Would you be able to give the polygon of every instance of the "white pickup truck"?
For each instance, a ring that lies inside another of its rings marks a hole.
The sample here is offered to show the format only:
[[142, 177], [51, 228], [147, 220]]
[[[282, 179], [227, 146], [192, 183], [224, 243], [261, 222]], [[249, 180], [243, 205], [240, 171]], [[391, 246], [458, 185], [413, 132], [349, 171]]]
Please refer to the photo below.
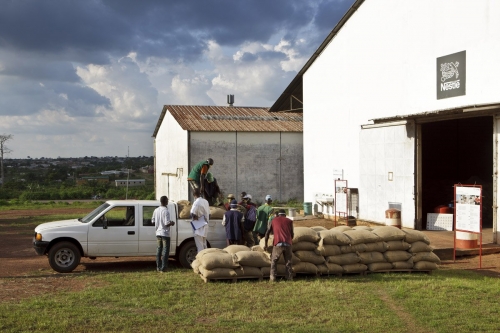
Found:
[[[36, 226], [33, 244], [37, 255], [47, 255], [50, 265], [55, 271], [64, 273], [73, 271], [79, 264], [81, 257], [88, 257], [92, 259], [99, 257], [118, 257], [155, 256], [157, 245], [154, 226], [151, 222], [153, 211], [160, 205], [160, 201], [134, 200], [113, 200], [107, 201], [83, 218], [45, 223]], [[175, 222], [170, 231], [171, 236], [170, 257], [175, 256], [183, 267], [189, 268], [197, 253], [196, 245], [194, 241], [191, 220], [178, 219], [178, 205], [171, 201], [168, 205], [171, 220]], [[207, 240], [209, 247], [224, 248], [226, 244], [225, 230], [220, 220], [210, 219]]]

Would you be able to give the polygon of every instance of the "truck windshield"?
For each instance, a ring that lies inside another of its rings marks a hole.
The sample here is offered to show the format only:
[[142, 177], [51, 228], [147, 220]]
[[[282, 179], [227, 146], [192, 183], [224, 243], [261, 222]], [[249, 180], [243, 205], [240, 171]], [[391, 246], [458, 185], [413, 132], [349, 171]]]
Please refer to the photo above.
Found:
[[110, 206], [108, 203], [105, 203], [103, 204], [84, 217], [79, 219], [80, 222], [84, 223], [88, 223], [91, 221], [102, 212]]

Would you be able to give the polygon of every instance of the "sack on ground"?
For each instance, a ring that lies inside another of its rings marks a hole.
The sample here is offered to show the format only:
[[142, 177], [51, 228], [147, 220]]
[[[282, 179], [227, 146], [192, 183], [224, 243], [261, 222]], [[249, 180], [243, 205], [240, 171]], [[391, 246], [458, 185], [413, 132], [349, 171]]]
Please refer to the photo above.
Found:
[[418, 241], [411, 244], [411, 248], [407, 251], [411, 253], [426, 252], [430, 252], [434, 249], [433, 248], [424, 242], [420, 241]]
[[421, 252], [413, 254], [413, 259], [414, 263], [421, 262], [419, 261], [424, 261], [433, 262], [437, 264], [441, 264], [441, 260], [440, 259], [435, 253], [431, 252]]
[[380, 242], [378, 242], [365, 244], [366, 246], [366, 251], [364, 252], [384, 252], [388, 250], [389, 248], [387, 243], [382, 241]]
[[351, 228], [354, 230], [364, 230], [371, 231], [374, 229], [368, 226], [355, 226]]
[[225, 252], [210, 252], [212, 253], [207, 253], [200, 258], [199, 260], [202, 266], [207, 270], [211, 270], [215, 268], [235, 268], [239, 266], [238, 264], [234, 262], [232, 254]]
[[265, 252], [263, 248], [259, 245], [255, 245], [251, 247], [251, 251], [261, 252], [263, 253]]
[[438, 267], [437, 263], [433, 262], [425, 261], [418, 261], [420, 262], [416, 262], [413, 267], [414, 270], [434, 270], [438, 269]]
[[328, 266], [327, 268], [326, 264], [322, 264], [320, 265], [316, 265], [317, 269], [317, 272], [322, 275], [327, 275], [328, 273]]
[[341, 265], [344, 271], [344, 273], [358, 273], [365, 272], [368, 268], [367, 266], [363, 264], [356, 263], [354, 264]]
[[233, 254], [237, 253], [241, 251], [250, 251], [250, 248], [246, 246], [242, 245], [230, 245], [225, 248], [224, 247], [224, 251], [229, 252], [227, 253]]
[[317, 232], [314, 230], [308, 227], [295, 227], [294, 230], [294, 235], [292, 243], [297, 243], [303, 241], [315, 243], [315, 242], [319, 241], [320, 237], [319, 237]]
[[[277, 264], [276, 267], [276, 274], [279, 276], [285, 276], [286, 274], [286, 266], [283, 264]], [[270, 267], [262, 267], [261, 270], [264, 277], [269, 277], [270, 275]]]
[[401, 229], [391, 226], [380, 226], [382, 227], [378, 227], [374, 228], [372, 232], [381, 238], [381, 240], [386, 241], [393, 241], [402, 240], [404, 239], [406, 235]]
[[237, 275], [233, 268], [220, 268], [206, 269], [205, 267], [201, 266], [199, 267], [200, 273], [200, 274], [206, 278], [229, 278], [236, 277]]
[[406, 261], [412, 257], [412, 254], [406, 251], [390, 251], [390, 250], [383, 253], [384, 256], [388, 262]]
[[319, 245], [349, 245], [350, 243], [350, 239], [345, 234], [340, 231], [334, 230], [325, 230], [319, 232], [320, 239], [319, 241]]
[[340, 255], [342, 253], [340, 247], [337, 245], [324, 245], [322, 246], [318, 246], [315, 252], [319, 255], [327, 257], [326, 256]]
[[194, 273], [198, 274], [200, 273], [199, 268], [201, 264], [199, 260], [194, 260], [191, 264], [192, 270], [193, 268]]
[[327, 262], [337, 264], [343, 266], [343, 265], [359, 263], [361, 259], [359, 257], [356, 253], [349, 253], [347, 254], [343, 254], [336, 256], [332, 256], [326, 257]]
[[410, 249], [411, 245], [403, 240], [398, 240], [400, 241], [390, 241], [386, 242], [388, 247], [388, 250], [395, 251], [408, 251], [406, 250]]
[[379, 271], [385, 271], [390, 270], [393, 268], [392, 263], [386, 262], [375, 262], [377, 263], [373, 263], [366, 265], [368, 266], [368, 270], [372, 272]]
[[[267, 246], [270, 248], [266, 251], [271, 254], [273, 245], [274, 237], [271, 233], [269, 236]], [[261, 238], [259, 242], [259, 246], [265, 251], [265, 237]]]
[[252, 251], [241, 251], [234, 254], [234, 261], [238, 263], [240, 266], [261, 267], [265, 267], [270, 266], [271, 263], [269, 258], [266, 254], [262, 252]]
[[317, 232], [323, 231], [324, 230], [328, 230], [328, 229], [322, 226], [315, 226], [310, 228], [314, 230]]
[[317, 265], [325, 263], [325, 258], [322, 256], [317, 254], [313, 251], [296, 251], [294, 253], [298, 259], [302, 262], [308, 262]]
[[413, 259], [411, 258], [406, 261], [402, 261], [394, 262], [392, 263], [393, 267], [393, 269], [412, 269], [414, 265]]
[[[291, 258], [292, 265], [296, 264], [300, 262], [300, 260], [293, 252], [292, 254], [292, 260]], [[277, 262], [279, 264], [280, 264], [284, 265], [285, 263], [284, 255], [281, 255]], [[266, 254], [269, 258], [270, 261], [271, 259], [271, 254], [266, 253]]]
[[210, 206], [210, 218], [213, 219], [221, 219], [223, 218], [226, 211], [227, 210], [217, 207]]
[[417, 230], [409, 229], [402, 229], [402, 231], [406, 234], [405, 236], [405, 240], [406, 242], [411, 244], [418, 241], [422, 241], [427, 244], [429, 245], [430, 243], [430, 239], [422, 232]]
[[228, 253], [222, 249], [216, 248], [207, 248], [202, 250], [196, 255], [196, 259], [199, 260], [206, 254], [211, 253], [217, 252], [220, 253]]
[[332, 231], [342, 232], [348, 230], [352, 230], [352, 228], [348, 226], [342, 225], [341, 226], [337, 226], [330, 229]]
[[243, 266], [238, 267], [240, 268], [235, 268], [234, 271], [238, 277], [256, 277], [260, 278], [264, 276], [260, 268], [259, 267]]
[[360, 259], [360, 263], [365, 264], [370, 264], [378, 262], [387, 262], [382, 252], [365, 252], [363, 253], [358, 253], [358, 255]]
[[292, 266], [294, 272], [297, 273], [316, 274], [318, 273], [316, 265], [308, 262], [299, 262], [299, 263]]
[[326, 265], [328, 269], [328, 273], [331, 274], [339, 274], [343, 273], [344, 269], [340, 265], [332, 263], [328, 263], [328, 262], [324, 265]]
[[300, 241], [302, 242], [294, 243], [292, 245], [292, 250], [293, 252], [298, 251], [312, 251], [316, 250], [318, 246], [316, 243], [305, 241]]
[[345, 254], [346, 253], [366, 252], [367, 252], [367, 244], [362, 243], [360, 244], [352, 245], [348, 245], [340, 246], [341, 253]]
[[350, 244], [353, 245], [364, 243], [370, 243], [382, 241], [379, 236], [370, 231], [364, 230], [347, 230], [343, 232], [346, 236], [348, 236], [350, 240]]

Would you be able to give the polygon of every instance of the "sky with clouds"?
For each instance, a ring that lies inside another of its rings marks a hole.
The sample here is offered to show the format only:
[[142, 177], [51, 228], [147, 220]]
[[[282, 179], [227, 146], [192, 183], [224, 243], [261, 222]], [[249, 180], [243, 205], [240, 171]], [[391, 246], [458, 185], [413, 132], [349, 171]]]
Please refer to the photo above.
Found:
[[14, 135], [7, 145], [11, 152], [5, 158], [19, 158], [105, 156], [153, 156], [153, 133], [163, 105], [226, 105], [226, 96], [234, 93], [237, 106], [271, 106], [355, 0], [202, 0], [0, 0], [0, 134]]

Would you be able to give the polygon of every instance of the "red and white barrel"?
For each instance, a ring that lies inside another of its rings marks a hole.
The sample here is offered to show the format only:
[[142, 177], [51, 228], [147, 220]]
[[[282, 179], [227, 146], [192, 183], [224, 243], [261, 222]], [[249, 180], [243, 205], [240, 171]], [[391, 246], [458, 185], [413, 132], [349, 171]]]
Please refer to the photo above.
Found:
[[478, 234], [471, 233], [458, 231], [456, 233], [456, 246], [457, 248], [466, 249], [474, 249], [478, 247]]
[[401, 212], [396, 209], [392, 208], [385, 211], [386, 225], [387, 226], [393, 226], [398, 228], [401, 229]]

